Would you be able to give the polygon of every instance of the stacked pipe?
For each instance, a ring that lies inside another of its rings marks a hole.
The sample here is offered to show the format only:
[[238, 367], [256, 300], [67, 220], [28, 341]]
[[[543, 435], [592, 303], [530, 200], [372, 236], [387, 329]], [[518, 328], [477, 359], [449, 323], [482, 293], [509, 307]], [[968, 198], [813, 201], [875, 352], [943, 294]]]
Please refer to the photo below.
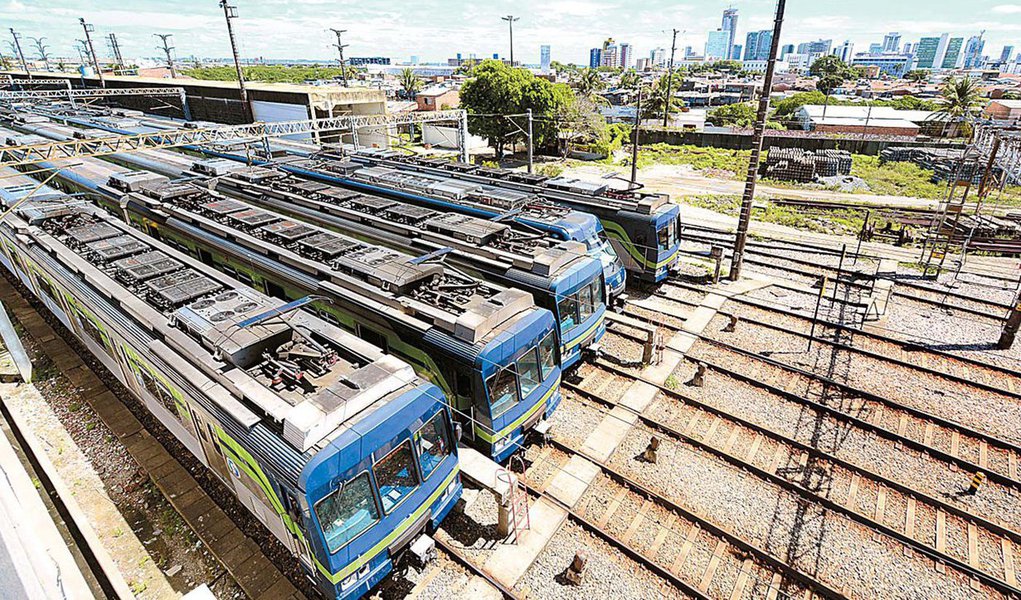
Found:
[[761, 171], [763, 176], [775, 180], [802, 182], [809, 182], [814, 181], [816, 177], [830, 177], [850, 174], [851, 166], [851, 156], [849, 152], [831, 149], [814, 152], [796, 148], [787, 148], [771, 147]]

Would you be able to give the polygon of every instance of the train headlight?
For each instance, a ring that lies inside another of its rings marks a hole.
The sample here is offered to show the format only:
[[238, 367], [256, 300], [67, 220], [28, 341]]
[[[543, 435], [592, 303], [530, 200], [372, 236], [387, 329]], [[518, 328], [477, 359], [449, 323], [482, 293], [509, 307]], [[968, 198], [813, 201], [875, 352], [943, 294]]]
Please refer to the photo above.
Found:
[[494, 444], [494, 453], [498, 454], [504, 450], [511, 442], [511, 436], [510, 434], [498, 440]]
[[370, 570], [370, 566], [367, 562], [363, 567], [347, 577], [343, 580], [342, 580], [340, 585], [342, 591], [346, 591], [353, 586], [362, 578], [368, 575]]

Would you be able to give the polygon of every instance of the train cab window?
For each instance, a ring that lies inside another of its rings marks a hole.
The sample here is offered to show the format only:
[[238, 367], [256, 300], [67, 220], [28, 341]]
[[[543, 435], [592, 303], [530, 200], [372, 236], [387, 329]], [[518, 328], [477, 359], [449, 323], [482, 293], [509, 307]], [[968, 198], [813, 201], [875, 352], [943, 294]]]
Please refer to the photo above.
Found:
[[490, 412], [493, 418], [501, 415], [519, 402], [516, 373], [513, 365], [502, 369], [488, 379], [487, 383], [490, 405]]
[[538, 356], [538, 349], [533, 347], [519, 358], [517, 362], [517, 368], [519, 377], [521, 397], [527, 397], [542, 383], [541, 371]]
[[380, 520], [380, 515], [372, 493], [372, 488], [368, 473], [364, 472], [347, 482], [339, 489], [318, 502], [315, 508], [329, 552], [334, 553], [361, 533]]
[[538, 347], [540, 363], [542, 370], [542, 379], [544, 380], [553, 372], [556, 367], [557, 362], [556, 355], [556, 341], [554, 338], [554, 333], [550, 332], [540, 343]]
[[405, 441], [389, 454], [378, 462], [373, 468], [383, 507], [384, 513], [388, 514], [406, 497], [416, 488], [418, 484], [411, 447], [408, 441]]
[[415, 434], [415, 440], [419, 455], [419, 459], [423, 476], [426, 480], [450, 453], [451, 444], [444, 412], [439, 412]]
[[558, 309], [561, 331], [566, 331], [571, 329], [577, 324], [578, 301], [576, 295], [572, 295], [561, 298], [558, 303]]
[[586, 286], [578, 291], [579, 303], [579, 321], [584, 321], [594, 313], [596, 308], [592, 294], [592, 290], [590, 286]]

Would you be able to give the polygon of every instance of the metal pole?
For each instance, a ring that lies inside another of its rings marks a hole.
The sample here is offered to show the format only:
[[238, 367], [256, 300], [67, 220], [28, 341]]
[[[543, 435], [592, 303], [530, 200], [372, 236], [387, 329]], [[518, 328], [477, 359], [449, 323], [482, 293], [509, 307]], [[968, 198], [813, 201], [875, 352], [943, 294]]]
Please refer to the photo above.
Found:
[[833, 295], [832, 299], [835, 303], [837, 299], [837, 290], [841, 279], [843, 266], [846, 255], [847, 245], [843, 244], [841, 253], [840, 258], [838, 263], [838, 267], [836, 276], [834, 280]]
[[108, 36], [109, 43], [116, 63], [122, 70], [125, 65], [115, 33], [110, 33]]
[[36, 46], [38, 52], [41, 60], [43, 60], [45, 68], [48, 73], [50, 71], [49, 58], [46, 51], [47, 46], [43, 44], [45, 37], [30, 37], [30, 38]]
[[20, 35], [13, 28], [9, 28], [10, 31], [14, 40], [14, 44], [25, 72], [29, 80], [32, 80], [32, 75], [28, 67], [27, 63], [20, 45]]
[[190, 121], [191, 119], [191, 115], [187, 100], [187, 96], [185, 90], [182, 88], [179, 95], [181, 103], [183, 116], [185, 120]]
[[468, 144], [468, 135], [469, 137], [468, 126], [467, 111], [462, 110], [459, 123], [460, 139], [460, 147], [461, 161], [466, 164], [470, 163], [470, 160]]
[[168, 65], [172, 79], [177, 77], [174, 63], [171, 52], [174, 48], [173, 46], [169, 46], [169, 40], [174, 34], [152, 34], [155, 36], [161, 38], [163, 44], [162, 49], [166, 54]]
[[508, 22], [509, 28], [510, 54], [510, 66], [513, 67], [514, 65], [514, 59], [513, 36], [513, 22], [519, 20], [519, 17], [514, 17], [511, 14], [501, 18]]
[[254, 121], [254, 116], [249, 102], [239, 55], [232, 23], [233, 19], [237, 18], [237, 10], [235, 6], [231, 6], [226, 0], [220, 0], [220, 5], [224, 12], [230, 42], [239, 83], [240, 98], [243, 106], [244, 117], [250, 121]]
[[80, 18], [79, 21], [83, 28], [85, 35], [89, 53], [91, 54], [93, 64], [100, 82], [100, 86], [104, 88], [106, 87], [105, 79], [98, 61], [98, 57], [95, 51], [91, 36], [91, 32], [94, 31], [94, 27], [86, 22], [84, 18]]
[[811, 327], [807, 351], [810, 352], [813, 344], [818, 317], [822, 300], [825, 294], [825, 290], [827, 285], [828, 280], [827, 276], [823, 276], [821, 283], [819, 294], [817, 298], [817, 304], [814, 311]]
[[664, 99], [665, 104], [664, 106], [663, 127], [667, 129], [671, 102], [672, 88], [672, 79], [674, 64], [674, 60], [676, 48], [676, 39], [678, 31], [675, 27], [672, 31], [672, 44], [667, 76], [667, 84], [666, 95]]
[[637, 184], [637, 168], [639, 149], [639, 135], [641, 120], [642, 87], [639, 85], [637, 100], [636, 112], [633, 130], [633, 143], [631, 173], [631, 182], [632, 188]]
[[866, 210], [866, 213], [862, 228], [859, 237], [854, 259], [854, 263], [856, 266], [860, 254], [862, 243], [866, 235], [867, 228], [870, 220], [871, 210]]
[[769, 57], [762, 89], [760, 95], [756, 122], [753, 137], [753, 144], [747, 172], [746, 183], [732, 257], [732, 263], [729, 278], [734, 281], [740, 280], [745, 248], [750, 223], [759, 163], [761, 155], [766, 121], [768, 116], [770, 94], [779, 46], [786, 0], [778, 0]]
[[337, 43], [333, 45], [339, 50], [339, 58], [343, 81], [345, 87], [349, 87], [348, 77], [346, 71], [344, 55], [344, 49], [347, 45], [342, 44], [342, 34], [348, 30], [343, 30], [331, 28], [331, 29], [335, 34], [337, 39]]
[[533, 171], [533, 114], [530, 108], [526, 110], [527, 116], [527, 128], [528, 144], [527, 161], [528, 159], [527, 171], [530, 175]]

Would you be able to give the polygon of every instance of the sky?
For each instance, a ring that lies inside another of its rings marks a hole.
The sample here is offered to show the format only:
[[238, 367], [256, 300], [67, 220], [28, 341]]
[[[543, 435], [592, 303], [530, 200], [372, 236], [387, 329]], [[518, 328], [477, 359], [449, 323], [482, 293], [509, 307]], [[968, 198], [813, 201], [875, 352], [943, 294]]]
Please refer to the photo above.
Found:
[[[335, 36], [328, 28], [345, 29], [346, 56], [386, 56], [402, 62], [415, 55], [423, 62], [437, 62], [456, 55], [487, 57], [497, 52], [506, 58], [509, 47], [507, 25], [500, 17], [511, 14], [521, 19], [514, 23], [515, 60], [538, 64], [540, 44], [550, 44], [553, 61], [587, 64], [589, 51], [608, 37], [633, 44], [637, 57], [647, 56], [653, 47], [669, 48], [671, 27], [684, 31], [678, 37], [679, 56], [687, 45], [702, 53], [707, 31], [719, 27], [722, 10], [732, 6], [740, 11], [736, 43], [743, 43], [747, 31], [771, 28], [775, 3], [769, 0], [718, 1], [624, 0], [473, 0], [234, 0], [241, 18], [235, 21], [242, 57], [329, 59], [335, 57]], [[230, 55], [223, 15], [216, 0], [0, 0], [0, 23], [21, 33], [26, 57], [36, 56], [30, 37], [44, 37], [50, 56], [77, 56], [74, 40], [85, 37], [77, 18], [82, 17], [95, 26], [94, 43], [99, 57], [110, 56], [105, 36], [115, 32], [125, 57], [157, 57], [155, 33], [173, 33], [177, 56], [226, 57]], [[890, 31], [899, 31], [906, 42], [945, 32], [965, 38], [985, 30], [985, 54], [997, 58], [1006, 43], [1021, 51], [1021, 3], [1007, 0], [974, 0], [951, 2], [939, 0], [791, 0], [787, 3], [783, 44], [831, 37], [836, 45], [849, 38], [858, 53]], [[9, 55], [10, 32], [3, 31], [2, 53]]]

